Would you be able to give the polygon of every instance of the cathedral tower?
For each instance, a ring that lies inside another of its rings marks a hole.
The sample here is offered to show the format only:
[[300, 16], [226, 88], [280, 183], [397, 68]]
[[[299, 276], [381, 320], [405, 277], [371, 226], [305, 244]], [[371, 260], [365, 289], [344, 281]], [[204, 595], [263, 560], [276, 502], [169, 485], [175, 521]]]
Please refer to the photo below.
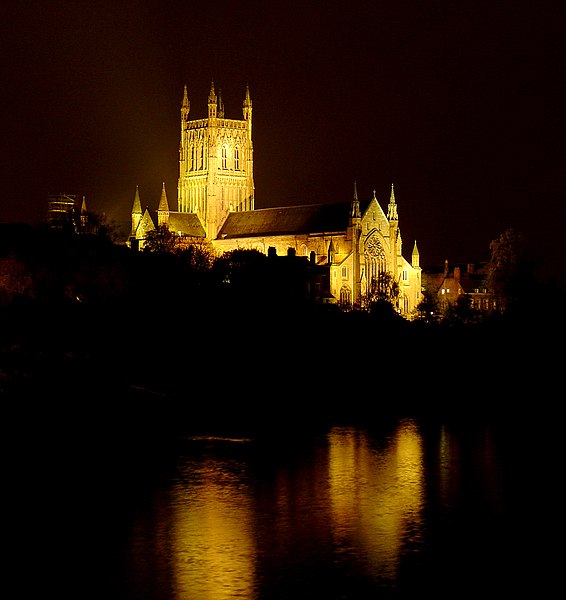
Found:
[[253, 154], [252, 135], [252, 103], [247, 86], [243, 103], [243, 120], [230, 119], [224, 118], [224, 104], [212, 81], [208, 98], [208, 118], [189, 120], [190, 105], [186, 85], [181, 106], [181, 131], [178, 194], [178, 211], [182, 213], [196, 213], [200, 220], [208, 238], [215, 239], [226, 218], [230, 212], [248, 211], [254, 209]]

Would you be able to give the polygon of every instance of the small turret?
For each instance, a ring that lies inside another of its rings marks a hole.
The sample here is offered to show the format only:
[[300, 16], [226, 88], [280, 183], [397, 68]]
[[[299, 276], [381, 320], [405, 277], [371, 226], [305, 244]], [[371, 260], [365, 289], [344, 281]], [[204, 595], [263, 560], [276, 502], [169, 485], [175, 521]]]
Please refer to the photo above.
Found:
[[416, 240], [415, 240], [413, 249], [412, 254], [411, 264], [413, 268], [419, 267], [420, 257], [418, 249]]
[[335, 247], [333, 241], [331, 237], [330, 242], [328, 248], [328, 264], [331, 265], [335, 263]]

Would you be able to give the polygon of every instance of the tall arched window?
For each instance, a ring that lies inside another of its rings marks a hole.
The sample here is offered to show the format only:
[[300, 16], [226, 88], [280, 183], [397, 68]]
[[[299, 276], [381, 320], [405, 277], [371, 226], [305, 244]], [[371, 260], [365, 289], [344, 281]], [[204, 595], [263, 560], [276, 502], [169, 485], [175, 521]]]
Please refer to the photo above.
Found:
[[345, 285], [341, 287], [340, 292], [340, 304], [344, 306], [350, 306], [352, 302], [352, 297], [350, 288]]
[[387, 265], [385, 252], [380, 241], [376, 235], [372, 235], [366, 243], [364, 250], [366, 266], [366, 279], [369, 285], [373, 281], [377, 281], [379, 274], [387, 271]]
[[227, 169], [227, 150], [225, 146], [223, 146], [222, 149], [222, 169]]
[[237, 146], [234, 150], [234, 169], [236, 170], [240, 170], [240, 166], [239, 149]]

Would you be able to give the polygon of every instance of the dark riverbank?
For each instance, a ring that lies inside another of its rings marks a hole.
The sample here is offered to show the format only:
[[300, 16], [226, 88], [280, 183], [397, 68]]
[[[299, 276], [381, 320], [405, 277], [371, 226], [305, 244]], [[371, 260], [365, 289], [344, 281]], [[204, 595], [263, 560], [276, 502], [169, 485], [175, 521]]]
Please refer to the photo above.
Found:
[[147, 326], [137, 311], [119, 307], [107, 312], [75, 305], [63, 308], [4, 311], [0, 342], [0, 391], [5, 405], [30, 413], [61, 405], [63, 414], [108, 414], [154, 418], [163, 412], [165, 420], [180, 418], [260, 427], [330, 418], [354, 418], [366, 414], [380, 413], [458, 414], [519, 412], [525, 414], [553, 408], [560, 365], [557, 347], [564, 329], [560, 321], [503, 319], [472, 325], [452, 327], [399, 320], [377, 320], [368, 315], [325, 312], [267, 314], [242, 312], [235, 318], [222, 318], [222, 313], [201, 314], [175, 327], [165, 323], [163, 327]]

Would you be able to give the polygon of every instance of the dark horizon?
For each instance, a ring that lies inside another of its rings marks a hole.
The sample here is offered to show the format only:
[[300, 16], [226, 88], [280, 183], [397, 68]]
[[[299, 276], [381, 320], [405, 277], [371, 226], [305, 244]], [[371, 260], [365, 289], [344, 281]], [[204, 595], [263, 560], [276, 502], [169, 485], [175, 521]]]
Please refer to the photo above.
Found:
[[84, 194], [89, 210], [105, 214], [110, 221], [128, 221], [135, 190], [139, 185], [142, 207], [156, 208], [164, 181], [171, 208], [176, 207], [180, 108], [184, 84], [188, 86], [192, 118], [204, 117], [211, 80], [222, 93], [227, 118], [240, 118], [246, 84], [250, 89], [253, 106], [255, 208], [350, 201], [355, 180], [360, 199], [370, 199], [374, 190], [383, 209], [387, 205], [391, 183], [395, 185], [404, 255], [409, 255], [416, 239], [423, 264], [488, 261], [490, 242], [511, 226], [524, 233], [544, 260], [546, 271], [564, 277], [564, 268], [558, 251], [564, 222], [562, 133], [563, 127], [564, 79], [562, 72], [565, 33], [562, 5], [552, 0], [525, 7], [510, 2], [461, 5], [442, 2], [429, 7], [413, 1], [396, 6], [356, 3], [347, 10], [306, 3], [286, 4], [284, 9], [273, 3], [223, 4], [194, 8], [184, 4], [129, 0], [118, 4], [105, 1], [86, 6], [58, 1], [3, 8], [4, 80], [5, 135], [1, 137], [5, 183], [0, 222], [38, 223], [45, 217], [48, 193]]

